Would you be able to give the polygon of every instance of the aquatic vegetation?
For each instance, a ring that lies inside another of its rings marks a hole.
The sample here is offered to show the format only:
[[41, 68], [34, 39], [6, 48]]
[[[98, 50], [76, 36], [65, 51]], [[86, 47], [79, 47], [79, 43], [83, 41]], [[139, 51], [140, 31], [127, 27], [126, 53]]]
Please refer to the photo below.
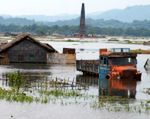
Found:
[[126, 40], [124, 41], [128, 44], [132, 44], [134, 43], [130, 40]]
[[148, 101], [136, 101], [126, 98], [119, 97], [113, 96], [101, 96], [97, 102], [97, 100], [90, 105], [93, 109], [97, 109], [111, 111], [117, 112], [119, 111], [134, 112], [142, 113], [143, 112], [150, 112], [150, 102]]
[[74, 91], [69, 91], [69, 90], [64, 92], [63, 90], [58, 90], [44, 91], [46, 90], [42, 91], [43, 90], [39, 91], [40, 95], [41, 96], [29, 96], [25, 93], [15, 93], [15, 89], [8, 90], [0, 88], [0, 99], [1, 99], [12, 102], [12, 101], [19, 102], [26, 102], [30, 103], [33, 102], [40, 103], [44, 103], [55, 102], [61, 98], [58, 97], [62, 97], [62, 99], [66, 97], [66, 99], [69, 99], [71, 97], [78, 97], [83, 95], [78, 92]]
[[143, 54], [150, 54], [150, 50], [137, 49], [135, 50], [131, 50], [132, 53]]
[[[73, 90], [74, 87], [72, 87], [73, 83], [72, 81], [71, 83], [65, 80], [59, 80], [58, 78], [48, 81], [49, 80], [44, 80], [36, 82], [36, 81], [32, 83], [32, 82], [28, 83], [20, 72], [13, 72], [11, 73], [7, 73], [5, 76], [7, 84], [8, 82], [9, 88], [7, 89], [2, 89], [1, 87], [0, 94], [0, 99], [4, 99], [7, 101], [25, 102], [30, 102], [43, 103], [56, 102], [61, 96], [61, 99], [66, 98], [66, 99], [72, 97], [77, 98], [75, 97], [80, 97], [83, 95], [77, 89]], [[32, 87], [36, 87], [37, 86], [37, 90], [34, 90]], [[70, 86], [71, 88], [68, 89], [68, 86]], [[29, 89], [30, 87], [30, 90], [27, 90]], [[32, 93], [33, 91], [34, 93], [34, 94]], [[40, 87], [40, 90], [38, 90], [39, 89]], [[27, 87], [28, 89], [26, 89]]]
[[6, 74], [7, 79], [8, 77], [9, 86], [13, 88], [14, 88], [16, 93], [19, 93], [21, 87], [25, 84], [25, 79], [24, 81], [23, 77], [19, 71], [17, 72], [13, 72]]
[[[78, 85], [73, 81], [74, 82], [69, 82], [69, 80], [60, 80], [56, 78], [52, 80], [40, 80], [32, 82], [30, 82], [24, 81], [24, 79], [23, 75], [19, 72], [13, 72], [15, 73], [11, 73], [7, 74], [8, 83], [10, 87], [11, 88], [0, 88], [0, 100], [5, 100], [11, 102], [31, 103], [35, 102], [36, 103], [40, 103], [45, 104], [49, 103], [54, 104], [58, 104], [63, 106], [72, 105], [89, 106], [93, 109], [104, 110], [116, 112], [122, 111], [131, 112], [141, 113], [146, 112], [150, 112], [150, 100], [142, 101], [138, 101], [133, 99], [125, 98], [118, 96], [100, 96], [90, 94], [83, 88], [79, 90]], [[84, 85], [82, 84], [78, 84], [79, 85], [84, 88]], [[24, 90], [24, 88], [27, 88], [31, 90]], [[77, 87], [71, 87], [75, 85], [77, 86]], [[148, 92], [150, 89], [147, 89]], [[27, 87], [25, 86], [28, 85]]]
[[28, 96], [24, 93], [17, 93], [16, 95], [15, 90], [11, 89], [13, 90], [8, 90], [0, 88], [0, 99], [5, 99], [7, 101], [13, 102], [11, 101], [20, 102], [26, 102], [30, 103], [33, 102], [33, 97], [32, 96]]
[[68, 40], [65, 41], [67, 42], [80, 42], [77, 40], [68, 39]]
[[42, 95], [50, 96], [61, 97], [78, 97], [83, 95], [78, 91], [76, 90], [66, 90], [56, 89], [52, 89], [54, 90], [51, 90], [47, 91], [49, 90], [40, 91], [38, 92]]
[[32, 96], [29, 96], [25, 93], [20, 91], [20, 90], [25, 84], [25, 80], [23, 78], [22, 74], [19, 72], [10, 72], [12, 73], [7, 73], [6, 76], [6, 80], [8, 80], [8, 83], [10, 87], [10, 89], [5, 89], [0, 87], [0, 99], [1, 99], [12, 102], [12, 101], [19, 102], [26, 102], [30, 103], [34, 101], [32, 100], [34, 100]]
[[128, 98], [124, 98], [115, 96], [101, 96], [99, 97], [95, 95], [91, 95], [83, 93], [82, 93], [78, 90], [63, 89], [55, 88], [57, 89], [52, 88], [51, 90], [42, 90], [38, 91], [39, 95], [29, 96], [25, 93], [15, 93], [15, 89], [8, 90], [0, 88], [0, 99], [1, 99], [12, 102], [14, 101], [17, 102], [26, 103], [24, 102], [31, 103], [33, 102], [45, 104], [50, 103], [55, 104], [59, 104], [63, 106], [74, 104], [77, 105], [81, 105], [86, 106], [91, 105], [89, 106], [93, 109], [97, 109], [110, 111], [119, 112], [117, 111], [136, 112], [140, 113], [145, 112], [149, 112], [150, 110], [150, 102], [149, 100], [145, 101], [141, 101], [138, 103], [133, 104], [135, 100], [132, 100]]

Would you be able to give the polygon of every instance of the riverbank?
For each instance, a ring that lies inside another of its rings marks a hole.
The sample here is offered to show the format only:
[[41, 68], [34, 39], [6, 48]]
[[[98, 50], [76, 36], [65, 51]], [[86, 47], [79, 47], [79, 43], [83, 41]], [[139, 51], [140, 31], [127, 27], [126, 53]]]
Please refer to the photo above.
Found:
[[[112, 43], [128, 44], [143, 44], [145, 42], [150, 41], [150, 37], [135, 37], [125, 36], [127, 37], [121, 36], [109, 36], [93, 38], [80, 38], [70, 37], [66, 37], [50, 36], [32, 36], [36, 39], [40, 41], [48, 41], [63, 42], [97, 42]], [[8, 41], [9, 42], [11, 40], [15, 39], [15, 36], [6, 36], [0, 35], [0, 42], [4, 42]]]
[[150, 54], [150, 50], [147, 50], [137, 49], [135, 50], [131, 50], [131, 52], [139, 54]]

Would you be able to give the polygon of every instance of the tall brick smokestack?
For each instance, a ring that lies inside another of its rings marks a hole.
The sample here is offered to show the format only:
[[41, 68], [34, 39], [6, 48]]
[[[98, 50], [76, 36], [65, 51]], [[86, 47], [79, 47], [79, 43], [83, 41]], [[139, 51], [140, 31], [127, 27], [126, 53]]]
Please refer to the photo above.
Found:
[[81, 13], [80, 20], [80, 37], [84, 37], [86, 33], [85, 28], [85, 10], [84, 3], [82, 3]]

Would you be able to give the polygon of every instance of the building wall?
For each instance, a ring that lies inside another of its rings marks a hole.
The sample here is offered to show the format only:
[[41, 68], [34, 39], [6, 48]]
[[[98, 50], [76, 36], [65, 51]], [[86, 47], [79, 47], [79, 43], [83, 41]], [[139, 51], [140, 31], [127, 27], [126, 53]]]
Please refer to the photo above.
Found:
[[0, 54], [4, 57], [0, 58], [0, 65], [8, 65], [9, 63], [8, 54], [5, 52]]
[[11, 48], [8, 51], [8, 56], [10, 63], [46, 63], [47, 61], [47, 51], [45, 49], [33, 42], [28, 40], [24, 40], [19, 43], [15, 45]]
[[67, 54], [53, 53], [49, 53], [47, 56], [48, 62], [46, 63], [59, 64], [75, 64], [76, 62], [76, 54]]

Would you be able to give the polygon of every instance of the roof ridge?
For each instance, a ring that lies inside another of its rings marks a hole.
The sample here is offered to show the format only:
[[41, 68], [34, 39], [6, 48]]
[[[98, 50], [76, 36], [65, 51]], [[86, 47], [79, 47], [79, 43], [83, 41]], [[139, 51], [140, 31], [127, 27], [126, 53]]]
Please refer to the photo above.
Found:
[[53, 46], [49, 47], [43, 43], [42, 43], [39, 41], [33, 38], [31, 35], [27, 34], [20, 34], [22, 35], [18, 35], [15, 40], [13, 40], [10, 42], [4, 45], [0, 48], [0, 52], [4, 51], [8, 49], [14, 45], [15, 43], [19, 42], [25, 38], [28, 37], [36, 43], [43, 47], [44, 48], [49, 51], [58, 52], [52, 47]]

